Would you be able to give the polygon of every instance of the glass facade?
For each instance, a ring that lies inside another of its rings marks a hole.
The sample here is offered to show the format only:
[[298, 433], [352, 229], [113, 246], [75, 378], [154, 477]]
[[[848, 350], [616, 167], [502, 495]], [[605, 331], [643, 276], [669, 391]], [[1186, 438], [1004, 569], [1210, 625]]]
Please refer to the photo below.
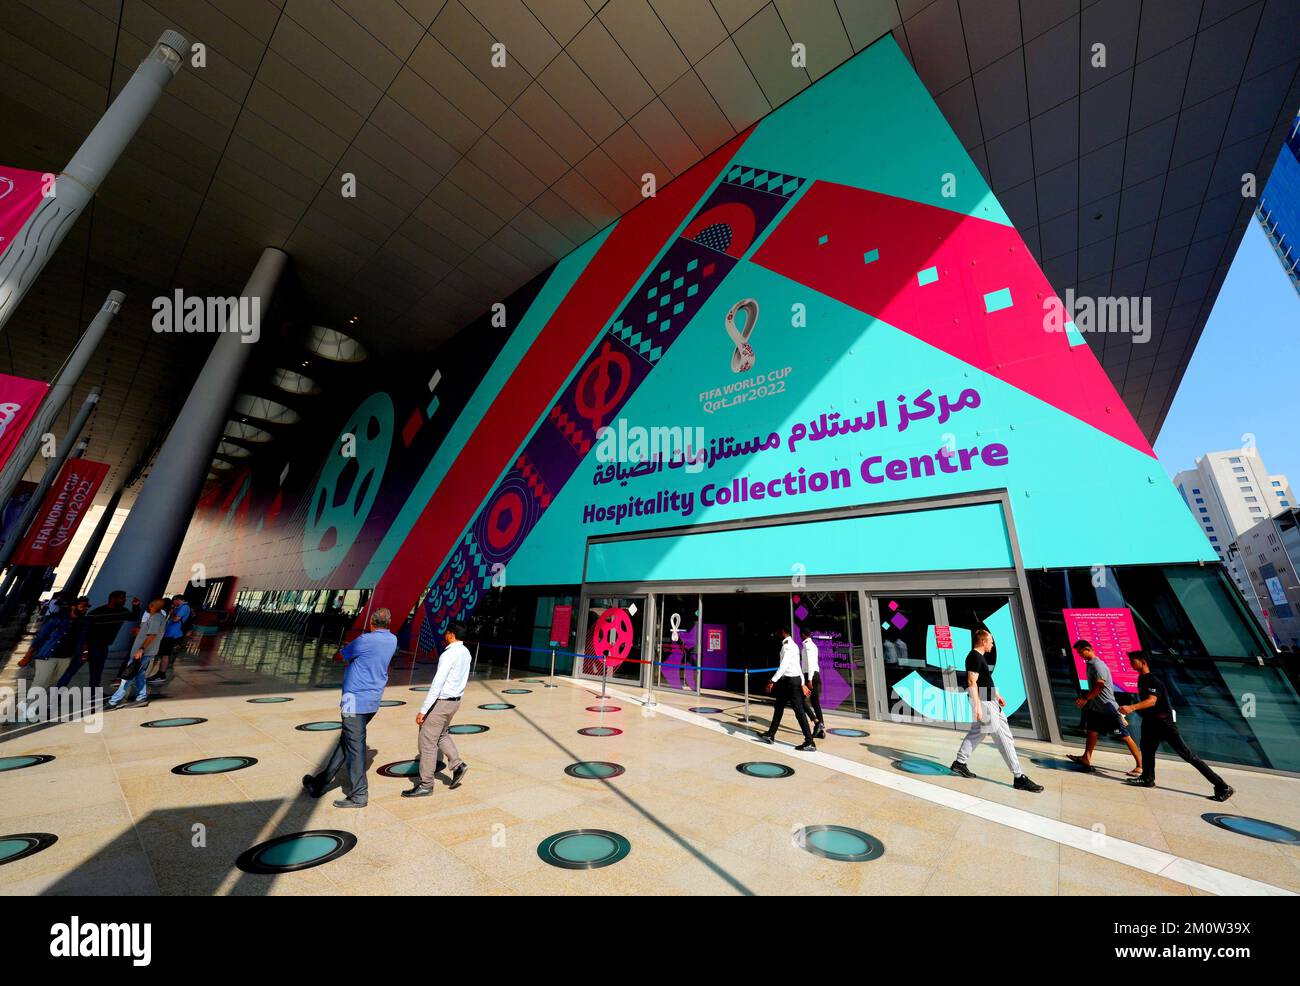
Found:
[[1149, 654], [1153, 671], [1167, 681], [1182, 734], [1204, 759], [1294, 771], [1300, 770], [1300, 698], [1279, 656], [1260, 632], [1219, 566], [1170, 565], [1101, 567], [1094, 569], [1059, 569], [1027, 573], [1051, 686], [1051, 695], [1064, 737], [1083, 737], [1075, 701], [1081, 692], [1064, 611], [1075, 609], [1130, 610], [1140, 648]]

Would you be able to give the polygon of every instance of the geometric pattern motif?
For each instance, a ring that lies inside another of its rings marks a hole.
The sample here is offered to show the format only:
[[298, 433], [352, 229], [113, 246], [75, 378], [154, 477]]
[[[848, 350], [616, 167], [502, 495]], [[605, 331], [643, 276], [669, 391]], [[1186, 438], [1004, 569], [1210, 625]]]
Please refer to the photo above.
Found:
[[464, 619], [474, 608], [465, 592], [454, 593], [447, 589], [449, 571], [479, 572], [473, 588], [475, 603], [492, 578], [478, 571], [477, 558], [469, 557], [472, 545], [494, 544], [484, 555], [490, 563], [504, 563], [523, 541], [584, 458], [601, 427], [612, 424], [628, 400], [685, 329], [725, 275], [735, 266], [743, 249], [771, 224], [790, 196], [804, 184], [803, 178], [736, 165], [696, 209], [680, 234], [643, 279], [533, 432], [519, 459], [484, 502], [470, 527], [479, 541], [465, 537], [435, 580], [426, 600], [425, 624], [435, 636], [454, 618]]

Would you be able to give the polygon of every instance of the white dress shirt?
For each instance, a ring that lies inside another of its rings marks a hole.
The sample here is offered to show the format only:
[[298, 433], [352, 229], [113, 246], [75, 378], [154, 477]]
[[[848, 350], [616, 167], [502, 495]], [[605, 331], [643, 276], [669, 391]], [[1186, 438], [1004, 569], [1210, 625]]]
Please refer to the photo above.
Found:
[[803, 674], [800, 663], [800, 654], [799, 649], [790, 637], [786, 636], [782, 639], [779, 666], [771, 681], [775, 683], [784, 677], [797, 677], [803, 684]]
[[804, 673], [810, 680], [813, 674], [819, 673], [818, 648], [810, 635], [804, 635], [801, 647]]
[[471, 664], [471, 654], [462, 642], [456, 641], [447, 647], [440, 656], [437, 671], [421, 709], [421, 714], [427, 714], [438, 699], [455, 699], [463, 696], [466, 686]]

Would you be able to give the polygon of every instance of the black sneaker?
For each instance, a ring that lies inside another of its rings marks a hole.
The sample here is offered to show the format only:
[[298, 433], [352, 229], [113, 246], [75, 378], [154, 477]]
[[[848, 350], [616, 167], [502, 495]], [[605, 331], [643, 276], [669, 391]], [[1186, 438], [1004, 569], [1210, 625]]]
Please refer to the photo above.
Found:
[[815, 752], [816, 748], [813, 742], [808, 741], [796, 747], [795, 746], [796, 751], [803, 752]]
[[950, 772], [957, 775], [970, 779], [974, 779], [977, 775], [970, 771], [967, 765], [958, 761], [954, 761], [950, 766]]
[[454, 789], [459, 787], [465, 774], [469, 768], [469, 764], [461, 763], [452, 773], [449, 789]]
[[826, 739], [826, 732], [823, 725], [819, 724], [813, 733], [814, 739]]
[[1013, 785], [1015, 789], [1033, 793], [1039, 793], [1044, 790], [1043, 786], [1037, 784], [1030, 779], [1027, 775], [1021, 774], [1015, 778]]
[[314, 775], [308, 774], [302, 777], [302, 786], [308, 795], [316, 800], [321, 797], [323, 792], [318, 786]]
[[333, 806], [337, 808], [363, 808], [367, 806], [367, 801], [356, 801], [349, 797], [333, 801]]
[[1232, 797], [1235, 792], [1231, 786], [1225, 786], [1218, 788], [1210, 799], [1217, 802], [1225, 802]]
[[430, 796], [434, 793], [432, 788], [422, 784], [418, 784], [412, 788], [401, 792], [401, 797], [408, 798], [425, 797]]
[[774, 743], [774, 738], [771, 734], [763, 733], [756, 736], [755, 739], [760, 742], [765, 743], [770, 745]]
[[1153, 788], [1156, 786], [1154, 780], [1149, 780], [1139, 777], [1137, 778], [1128, 778], [1126, 782], [1129, 785], [1148, 788]]

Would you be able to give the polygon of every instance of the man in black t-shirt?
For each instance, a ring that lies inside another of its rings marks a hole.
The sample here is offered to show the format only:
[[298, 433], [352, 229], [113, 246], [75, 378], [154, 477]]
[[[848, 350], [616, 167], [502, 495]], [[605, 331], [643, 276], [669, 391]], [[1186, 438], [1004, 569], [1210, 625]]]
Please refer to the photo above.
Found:
[[1128, 654], [1131, 667], [1139, 674], [1138, 683], [1139, 701], [1132, 705], [1119, 706], [1125, 716], [1137, 711], [1141, 716], [1140, 744], [1143, 770], [1141, 777], [1128, 780], [1129, 784], [1154, 788], [1156, 753], [1161, 741], [1166, 742], [1183, 759], [1198, 770], [1214, 787], [1213, 801], [1225, 802], [1234, 794], [1234, 789], [1200, 759], [1187, 745], [1176, 724], [1176, 714], [1169, 702], [1167, 684], [1152, 672], [1144, 652], [1136, 651]]
[[966, 766], [970, 756], [986, 734], [991, 734], [1003, 758], [1013, 775], [1015, 789], [1039, 793], [1044, 789], [1026, 776], [1020, 768], [1011, 731], [1004, 712], [1005, 701], [996, 689], [987, 656], [993, 649], [992, 633], [982, 628], [975, 631], [972, 638], [972, 648], [965, 662], [966, 680], [973, 720], [970, 728], [960, 747], [957, 757], [950, 767], [952, 773], [969, 778], [977, 776]]
[[[132, 608], [126, 608], [126, 591], [114, 590], [110, 594], [106, 605], [90, 610], [88, 614], [87, 651], [90, 668], [90, 685], [92, 689], [100, 687], [109, 649], [116, 638], [123, 622], [136, 623], [141, 617], [141, 604], [139, 598], [134, 598]], [[75, 676], [81, 666], [75, 659], [58, 683], [66, 687]]]

